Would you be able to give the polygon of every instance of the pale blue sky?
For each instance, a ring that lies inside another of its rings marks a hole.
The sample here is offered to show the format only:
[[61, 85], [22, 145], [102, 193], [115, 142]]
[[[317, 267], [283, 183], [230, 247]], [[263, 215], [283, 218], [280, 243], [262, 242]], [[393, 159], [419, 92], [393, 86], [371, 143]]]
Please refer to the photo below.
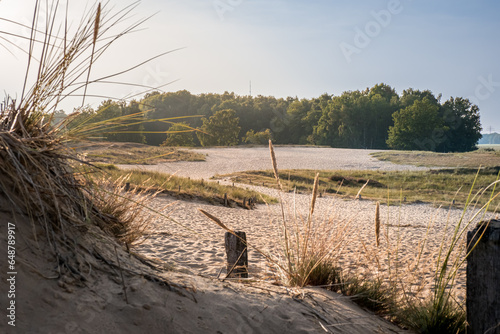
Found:
[[[443, 101], [451, 96], [469, 97], [480, 107], [484, 131], [488, 131], [490, 126], [500, 133], [500, 3], [494, 1], [408, 0], [337, 1], [209, 0], [143, 0], [137, 11], [137, 18], [159, 12], [143, 26], [148, 29], [129, 36], [108, 53], [108, 57], [95, 69], [97, 75], [126, 67], [161, 52], [181, 47], [185, 48], [151, 63], [127, 75], [124, 80], [153, 85], [161, 85], [173, 80], [179, 80], [163, 89], [167, 91], [187, 90], [196, 93], [232, 91], [247, 96], [251, 79], [253, 95], [295, 96], [308, 98], [327, 93], [337, 95], [347, 90], [365, 89], [381, 82], [391, 85], [400, 93], [406, 88], [429, 89], [436, 94], [443, 93]], [[14, 70], [26, 60], [20, 55], [17, 59], [0, 48], [1, 64], [13, 64], [3, 68], [0, 77], [0, 87], [11, 94], [17, 90]], [[30, 5], [35, 1], [21, 0], [0, 0], [0, 16], [14, 15], [21, 19], [30, 17]], [[124, 97], [132, 88], [100, 85], [93, 88], [93, 92], [118, 97]], [[111, 1], [121, 7], [131, 2]]]

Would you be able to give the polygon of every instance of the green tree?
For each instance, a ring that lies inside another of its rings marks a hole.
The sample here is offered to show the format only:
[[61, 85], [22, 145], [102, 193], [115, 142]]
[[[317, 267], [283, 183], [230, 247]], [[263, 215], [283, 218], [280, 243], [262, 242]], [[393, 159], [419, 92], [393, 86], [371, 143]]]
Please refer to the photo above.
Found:
[[120, 105], [121, 111], [121, 119], [117, 122], [121, 123], [121, 126], [117, 128], [117, 132], [115, 136], [116, 141], [131, 142], [141, 143], [145, 143], [146, 141], [144, 133], [144, 123], [145, 119], [144, 114], [139, 107], [139, 103], [135, 101], [131, 101], [128, 105], [122, 104]]
[[53, 112], [53, 115], [51, 115], [51, 124], [54, 125], [60, 124], [67, 116], [64, 111], [65, 110], [57, 110]]
[[369, 90], [344, 92], [341, 96], [331, 98], [327, 103], [321, 106], [322, 114], [317, 119], [313, 134], [310, 138], [311, 143], [327, 145], [334, 147], [367, 148], [386, 148], [387, 132], [390, 125], [392, 125], [392, 114], [398, 109], [398, 100], [397, 95], [392, 88], [384, 84], [380, 84]]
[[394, 125], [389, 128], [389, 133], [387, 143], [390, 148], [406, 150], [426, 150], [435, 151], [444, 140], [444, 134], [447, 128], [439, 114], [439, 106], [425, 96], [422, 100], [416, 99], [412, 105], [393, 113]]
[[481, 132], [482, 128], [480, 122], [479, 108], [467, 99], [461, 98], [454, 98], [452, 97], [442, 105], [442, 115], [444, 122], [448, 129], [446, 133], [446, 141], [440, 146], [438, 150], [444, 152], [464, 152], [476, 149], [476, 145], [481, 137]]
[[[160, 94], [156, 93], [148, 96], [142, 101], [141, 108], [145, 113], [148, 122], [144, 124], [145, 135], [147, 144], [157, 146], [163, 143], [165, 139], [165, 134], [169, 127], [170, 121], [177, 116], [179, 118], [199, 115], [199, 107], [196, 103], [197, 97], [184, 90], [179, 92]], [[201, 125], [200, 118], [192, 117], [184, 121], [193, 127], [197, 127]]]
[[215, 114], [208, 119], [204, 117], [202, 120], [203, 124], [200, 129], [202, 131], [197, 132], [197, 136], [202, 146], [230, 146], [238, 144], [240, 128], [239, 123], [239, 118], [237, 118], [234, 110], [230, 109], [225, 109], [216, 112]]
[[316, 144], [325, 145], [329, 145], [333, 147], [346, 147], [349, 145], [344, 141], [346, 126], [345, 124], [346, 120], [346, 109], [344, 105], [343, 97], [346, 93], [341, 96], [333, 97], [330, 103], [329, 103], [323, 108], [321, 117], [320, 117], [316, 126], [314, 126], [314, 131], [311, 139], [309, 140]]
[[159, 146], [182, 146], [191, 147], [195, 146], [193, 134], [193, 130], [187, 123], [181, 122], [180, 123], [176, 123], [171, 126], [168, 130], [167, 136], [166, 140]]
[[250, 144], [263, 145], [268, 144], [269, 140], [272, 139], [272, 135], [270, 129], [266, 129], [265, 131], [258, 132], [256, 133], [252, 130], [247, 131], [246, 135], [243, 139], [243, 142]]
[[309, 132], [304, 121], [308, 113], [311, 110], [312, 104], [311, 100], [303, 99], [292, 102], [288, 107], [285, 116], [286, 125], [281, 132], [280, 135], [281, 142], [288, 144], [305, 144], [308, 136], [312, 131], [312, 127]]
[[143, 132], [143, 127], [144, 117], [139, 107], [139, 104], [135, 101], [130, 102], [128, 106], [122, 102], [115, 102], [111, 100], [102, 102], [91, 122], [100, 124], [99, 127], [102, 134], [103, 138], [109, 141], [145, 143], [145, 138]]
[[395, 90], [390, 86], [383, 83], [379, 84], [377, 84], [371, 88], [369, 90], [368, 96], [371, 98], [376, 95], [381, 95], [379, 96], [385, 100], [385, 101], [389, 103], [392, 101], [397, 101], [399, 98]]
[[422, 91], [413, 89], [414, 88], [410, 88], [408, 89], [403, 91], [403, 93], [400, 99], [400, 103], [402, 108], [408, 107], [413, 105], [416, 100], [420, 100], [420, 101], [426, 98], [433, 104], [438, 105], [439, 103], [440, 96], [436, 97], [434, 95], [430, 90], [426, 90]]

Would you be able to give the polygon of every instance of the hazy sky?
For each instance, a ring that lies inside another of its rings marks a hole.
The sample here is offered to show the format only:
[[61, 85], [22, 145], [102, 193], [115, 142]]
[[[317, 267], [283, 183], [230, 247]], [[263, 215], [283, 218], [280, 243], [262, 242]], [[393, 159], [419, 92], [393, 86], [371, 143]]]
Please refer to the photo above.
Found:
[[[302, 98], [316, 97], [324, 93], [338, 95], [347, 90], [361, 90], [382, 82], [392, 86], [399, 93], [408, 88], [431, 90], [436, 95], [442, 93], [442, 102], [452, 96], [468, 97], [480, 107], [483, 132], [500, 131], [500, 5], [498, 1], [427, 0], [302, 1], [252, 0], [143, 0], [135, 12], [134, 20], [159, 12], [142, 26], [146, 29], [128, 36], [108, 52], [107, 57], [95, 67], [94, 77], [129, 67], [156, 54], [178, 48], [184, 48], [150, 63], [124, 76], [123, 81], [156, 86], [179, 80], [163, 88], [164, 91], [186, 90], [196, 93], [233, 91], [240, 95], [248, 95], [251, 81], [252, 95], [295, 96]], [[1, 72], [0, 77], [0, 88], [12, 95], [19, 93], [26, 57], [16, 51], [11, 54], [0, 47]], [[34, 0], [0, 0], [0, 16], [29, 24]], [[100, 85], [89, 88], [92, 93], [120, 98], [139, 90], [126, 86]], [[119, 8], [131, 3], [127, 1], [112, 1], [108, 4]], [[10, 25], [0, 22], [0, 30], [13, 29]], [[63, 105], [68, 113], [77, 103]], [[97, 107], [99, 101], [93, 100], [93, 106]], [[70, 1], [70, 9], [77, 5]]]

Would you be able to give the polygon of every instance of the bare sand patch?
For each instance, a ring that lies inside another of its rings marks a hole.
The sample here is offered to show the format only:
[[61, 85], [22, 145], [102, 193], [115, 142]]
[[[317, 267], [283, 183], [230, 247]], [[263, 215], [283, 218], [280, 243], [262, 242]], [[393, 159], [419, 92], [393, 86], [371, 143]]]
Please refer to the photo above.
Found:
[[[140, 169], [170, 173], [175, 173], [179, 176], [208, 179], [217, 174], [221, 175], [235, 172], [253, 170], [266, 170], [271, 169], [270, 155], [268, 147], [253, 147], [247, 148], [232, 147], [228, 148], [219, 148], [197, 149], [191, 151], [206, 155], [206, 161], [165, 163], [154, 165], [117, 165], [121, 168], [128, 169]], [[419, 167], [408, 165], [399, 165], [384, 161], [380, 161], [369, 155], [374, 152], [381, 152], [375, 150], [345, 149], [316, 147], [277, 146], [275, 150], [277, 160], [280, 169], [302, 169], [323, 170], [346, 169], [398, 170], [427, 170], [428, 168]]]

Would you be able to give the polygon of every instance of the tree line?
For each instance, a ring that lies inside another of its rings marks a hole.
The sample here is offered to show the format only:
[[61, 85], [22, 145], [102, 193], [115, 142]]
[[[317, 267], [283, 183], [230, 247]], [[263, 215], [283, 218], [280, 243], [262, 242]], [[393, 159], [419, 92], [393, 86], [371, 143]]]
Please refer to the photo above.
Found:
[[185, 146], [218, 146], [266, 143], [270, 138], [277, 144], [301, 144], [324, 145], [343, 148], [425, 150], [441, 152], [460, 152], [473, 150], [481, 136], [481, 127], [478, 107], [467, 99], [456, 97], [441, 103], [441, 95], [436, 96], [428, 90], [405, 89], [400, 96], [390, 85], [381, 83], [365, 90], [347, 91], [338, 96], [325, 94], [313, 99], [281, 98], [266, 96], [239, 96], [233, 93], [195, 95], [185, 90], [169, 93], [151, 92], [139, 101], [133, 101], [128, 104], [106, 100], [95, 110], [86, 110], [71, 123], [113, 121], [114, 128], [100, 130], [100, 136], [108, 140], [146, 143], [150, 145]]

